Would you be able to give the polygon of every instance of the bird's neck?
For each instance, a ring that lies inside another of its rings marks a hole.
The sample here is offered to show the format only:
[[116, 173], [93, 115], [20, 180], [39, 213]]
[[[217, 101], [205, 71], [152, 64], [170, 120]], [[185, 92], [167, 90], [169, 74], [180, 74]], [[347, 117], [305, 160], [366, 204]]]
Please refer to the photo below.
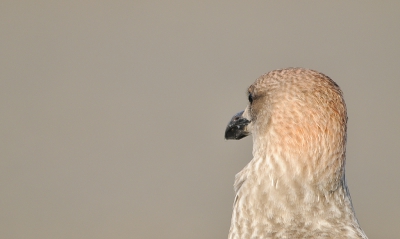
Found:
[[335, 173], [333, 178], [328, 178], [321, 173], [319, 178], [312, 174], [308, 175], [308, 169], [304, 171], [298, 169], [290, 166], [291, 160], [282, 158], [278, 155], [258, 155], [256, 154], [251, 162], [240, 172], [236, 175], [235, 186], [236, 194], [234, 216], [236, 218], [243, 217], [248, 221], [256, 224], [262, 222], [266, 230], [276, 230], [277, 227], [282, 233], [290, 231], [298, 231], [298, 236], [305, 236], [300, 232], [309, 233], [313, 232], [318, 233], [324, 231], [328, 228], [336, 228], [343, 231], [350, 238], [362, 238], [362, 233], [354, 213], [349, 193], [347, 189], [344, 172]]
[[[296, 210], [306, 211], [318, 208], [323, 209], [323, 207], [330, 207], [334, 206], [341, 211], [351, 207], [351, 201], [349, 193], [347, 189], [344, 172], [338, 171], [335, 177], [328, 178], [324, 175], [320, 175], [308, 174], [307, 169], [303, 171], [289, 167], [290, 160], [283, 159], [261, 158], [254, 158], [243, 170], [236, 175], [235, 187], [236, 193], [247, 197], [251, 203], [264, 202], [270, 202], [269, 209], [278, 208], [291, 208], [286, 213], [290, 213], [297, 214]], [[250, 186], [253, 188], [245, 188]]]

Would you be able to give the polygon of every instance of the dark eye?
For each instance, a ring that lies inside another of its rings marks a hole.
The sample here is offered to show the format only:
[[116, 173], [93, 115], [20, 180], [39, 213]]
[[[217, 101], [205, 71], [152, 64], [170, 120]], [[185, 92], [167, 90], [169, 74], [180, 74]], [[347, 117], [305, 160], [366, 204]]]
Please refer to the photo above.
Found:
[[248, 95], [248, 99], [250, 103], [251, 105], [253, 101], [253, 99], [252, 95], [250, 92]]

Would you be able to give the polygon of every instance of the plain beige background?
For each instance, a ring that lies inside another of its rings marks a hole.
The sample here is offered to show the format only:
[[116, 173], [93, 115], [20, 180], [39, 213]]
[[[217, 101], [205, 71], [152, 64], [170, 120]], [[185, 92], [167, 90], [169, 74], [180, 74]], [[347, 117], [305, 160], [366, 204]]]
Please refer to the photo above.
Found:
[[338, 83], [344, 92], [349, 117], [347, 159], [347, 178], [357, 215], [362, 226], [370, 238], [392, 239], [400, 236], [400, 177], [399, 173], [400, 135], [400, 96], [400, 1], [185, 1], [0, 1], [0, 140], [0, 238], [8, 239], [167, 238], [175, 239], [226, 238], [230, 223], [234, 176], [251, 158], [251, 138], [227, 142], [223, 138], [225, 127], [233, 114], [243, 109], [247, 103], [246, 88], [260, 75], [273, 69], [294, 66], [311, 68], [325, 73]]

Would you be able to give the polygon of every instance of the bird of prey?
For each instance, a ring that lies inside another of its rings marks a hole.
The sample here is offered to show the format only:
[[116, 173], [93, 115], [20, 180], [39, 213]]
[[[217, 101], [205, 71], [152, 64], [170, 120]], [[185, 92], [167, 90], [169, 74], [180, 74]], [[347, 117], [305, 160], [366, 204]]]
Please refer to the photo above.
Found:
[[249, 135], [253, 137], [253, 159], [236, 175], [234, 184], [235, 194], [229, 239], [251, 239], [278, 238], [282, 239], [325, 238], [360, 238], [367, 239], [356, 218], [345, 177], [345, 156], [347, 117], [346, 108], [340, 88], [333, 80], [321, 73], [312, 70], [300, 68], [289, 68], [272, 71], [259, 77], [248, 89], [248, 105], [245, 110], [233, 116], [225, 131], [225, 138], [238, 140]]

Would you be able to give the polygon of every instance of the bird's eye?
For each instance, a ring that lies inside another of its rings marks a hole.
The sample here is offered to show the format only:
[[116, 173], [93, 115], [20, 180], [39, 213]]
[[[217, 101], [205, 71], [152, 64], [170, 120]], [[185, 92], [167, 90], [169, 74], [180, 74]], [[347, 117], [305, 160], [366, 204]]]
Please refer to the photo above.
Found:
[[253, 101], [253, 99], [252, 95], [250, 92], [248, 95], [248, 99], [250, 103], [251, 105]]

